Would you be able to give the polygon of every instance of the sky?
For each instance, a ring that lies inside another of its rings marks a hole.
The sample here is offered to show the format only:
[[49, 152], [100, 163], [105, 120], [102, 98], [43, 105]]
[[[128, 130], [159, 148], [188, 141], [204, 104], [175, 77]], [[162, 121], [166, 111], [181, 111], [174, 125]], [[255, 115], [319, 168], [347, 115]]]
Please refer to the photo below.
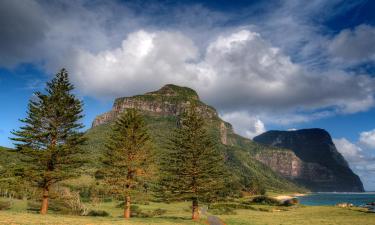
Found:
[[375, 190], [375, 13], [375, 2], [370, 0], [327, 0], [228, 1], [224, 0], [214, 1], [161, 1], [80, 0], [76, 1], [2, 0], [0, 6], [0, 99], [2, 106], [0, 112], [0, 145], [12, 147], [13, 143], [9, 139], [11, 132], [22, 125], [18, 120], [25, 117], [27, 104], [34, 92], [43, 90], [46, 81], [50, 80], [62, 67], [67, 68], [77, 96], [84, 101], [84, 123], [88, 130], [94, 117], [110, 109], [116, 97], [129, 96], [159, 89], [163, 85], [170, 83], [194, 88], [204, 102], [215, 107], [223, 119], [233, 124], [235, 131], [244, 136], [251, 138], [268, 130], [281, 130], [323, 127], [330, 133], [339, 152], [343, 154], [351, 167], [361, 178], [367, 190]]

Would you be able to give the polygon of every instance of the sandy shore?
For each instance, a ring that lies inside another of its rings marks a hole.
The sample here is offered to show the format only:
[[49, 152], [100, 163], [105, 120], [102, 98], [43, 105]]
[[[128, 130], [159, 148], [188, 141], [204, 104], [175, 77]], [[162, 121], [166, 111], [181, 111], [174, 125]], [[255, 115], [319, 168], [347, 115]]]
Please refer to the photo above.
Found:
[[296, 193], [295, 194], [287, 195], [281, 195], [274, 197], [276, 199], [280, 201], [285, 201], [289, 199], [291, 199], [297, 197], [305, 196], [308, 194]]

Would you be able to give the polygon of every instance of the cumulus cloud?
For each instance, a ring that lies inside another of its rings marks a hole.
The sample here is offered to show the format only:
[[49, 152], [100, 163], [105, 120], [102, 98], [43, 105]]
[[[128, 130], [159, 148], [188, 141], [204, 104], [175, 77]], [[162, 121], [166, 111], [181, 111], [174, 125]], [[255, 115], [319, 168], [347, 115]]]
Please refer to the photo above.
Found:
[[103, 96], [119, 96], [130, 95], [147, 91], [159, 88], [166, 83], [173, 83], [180, 84], [194, 82], [198, 80], [198, 74], [193, 71], [188, 61], [197, 58], [198, 51], [190, 39], [177, 32], [148, 32], [140, 30], [129, 35], [122, 43], [120, 47], [112, 50], [103, 51], [96, 54], [82, 50], [78, 52], [72, 62], [72, 79], [80, 89], [88, 95]]
[[374, 130], [361, 132], [360, 134], [360, 138], [359, 140], [360, 144], [361, 144], [367, 147], [367, 148], [374, 149], [375, 151], [375, 128]]
[[375, 27], [367, 25], [362, 24], [352, 29], [344, 29], [331, 40], [329, 47], [329, 51], [334, 58], [334, 60], [342, 63], [343, 62], [359, 63], [369, 61], [375, 61]]
[[344, 157], [348, 162], [350, 166], [355, 173], [360, 176], [361, 179], [364, 184], [366, 190], [375, 190], [375, 166], [374, 168], [375, 162], [375, 157], [371, 149], [366, 149], [366, 147], [362, 146], [360, 141], [357, 143], [353, 143], [345, 138], [340, 138], [338, 139], [333, 139], [335, 145], [337, 149]]
[[266, 128], [264, 124], [259, 118], [252, 116], [245, 112], [232, 112], [234, 113], [229, 113], [221, 115], [222, 118], [226, 121], [230, 122], [233, 126], [235, 131], [240, 134], [246, 137], [251, 138], [252, 138], [265, 132], [266, 132]]
[[351, 163], [355, 162], [362, 161], [364, 160], [363, 151], [360, 147], [352, 143], [348, 140], [345, 138], [340, 138], [338, 139], [333, 139], [335, 145], [337, 149], [344, 157], [347, 160]]
[[139, 93], [156, 89], [166, 83], [173, 83], [189, 86], [198, 90], [204, 100], [218, 108], [223, 112], [245, 111], [253, 113], [263, 113], [268, 121], [286, 124], [290, 121], [302, 121], [314, 118], [321, 118], [332, 115], [332, 111], [324, 111], [314, 112], [309, 115], [305, 114], [291, 114], [286, 118], [270, 117], [267, 113], [277, 109], [281, 112], [289, 112], [297, 110], [307, 111], [334, 107], [335, 111], [343, 113], [353, 113], [366, 110], [374, 105], [375, 80], [368, 76], [354, 76], [338, 71], [331, 71], [319, 74], [305, 70], [302, 66], [292, 62], [289, 57], [261, 37], [259, 33], [244, 29], [221, 35], [210, 42], [206, 49], [202, 52], [190, 38], [180, 32], [162, 31], [148, 31], [142, 30], [129, 34], [120, 47], [96, 53], [83, 50], [78, 51], [71, 59], [70, 67], [74, 81], [79, 88], [89, 95], [103, 96], [121, 96]]

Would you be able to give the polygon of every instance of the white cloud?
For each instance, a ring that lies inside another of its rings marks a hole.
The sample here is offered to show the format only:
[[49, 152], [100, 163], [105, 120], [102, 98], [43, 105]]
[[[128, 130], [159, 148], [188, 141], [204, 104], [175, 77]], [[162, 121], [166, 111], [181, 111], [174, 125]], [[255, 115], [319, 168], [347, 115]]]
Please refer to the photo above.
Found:
[[[345, 138], [333, 139], [335, 145], [337, 149], [344, 157], [348, 162], [353, 171], [358, 175], [359, 175], [364, 184], [366, 190], [371, 190], [371, 191], [375, 190], [375, 161], [375, 157], [371, 149], [368, 149], [363, 146], [361, 142], [361, 136], [358, 143], [353, 143]], [[366, 132], [362, 132], [361, 134], [361, 135]]]
[[364, 159], [363, 152], [362, 153], [363, 150], [358, 146], [352, 143], [345, 138], [341, 138], [339, 139], [333, 139], [335, 145], [337, 149], [344, 157], [347, 160], [351, 163], [361, 161]]
[[141, 30], [130, 34], [122, 43], [121, 47], [114, 49], [100, 52], [97, 54], [82, 50], [78, 52], [72, 62], [72, 78], [78, 88], [88, 95], [101, 96], [123, 96], [137, 94], [158, 88], [167, 83], [174, 83], [179, 84], [193, 82], [198, 79], [197, 74], [192, 69], [188, 61], [197, 58], [198, 51], [190, 39], [177, 32], [148, 32]]
[[246, 137], [251, 138], [252, 138], [265, 132], [266, 132], [266, 129], [264, 123], [258, 118], [251, 116], [245, 112], [232, 112], [234, 113], [229, 113], [221, 115], [221, 116], [224, 120], [229, 122], [233, 125], [236, 132]]
[[358, 26], [353, 29], [347, 29], [343, 30], [332, 39], [329, 45], [329, 51], [338, 63], [346, 62], [357, 63], [375, 60], [375, 27], [363, 24]]
[[[225, 113], [237, 111], [246, 111], [253, 114], [264, 114], [259, 117], [271, 122], [285, 124], [292, 122], [300, 122], [327, 117], [337, 113], [353, 113], [366, 110], [374, 105], [375, 80], [368, 76], [354, 76], [338, 71], [329, 71], [319, 74], [305, 70], [302, 66], [292, 62], [290, 58], [262, 38], [259, 33], [248, 30], [240, 30], [222, 35], [211, 41], [204, 51], [200, 51], [194, 42], [182, 33], [169, 31], [149, 31], [142, 30], [129, 34], [120, 47], [96, 53], [83, 50], [78, 51], [71, 59], [70, 66], [72, 77], [76, 85], [88, 95], [101, 96], [123, 96], [137, 94], [156, 89], [168, 82], [192, 87], [196, 89], [203, 99]], [[273, 116], [275, 108], [280, 112], [277, 116]], [[309, 113], [294, 113], [296, 110]], [[318, 109], [324, 109], [318, 112], [310, 112]], [[328, 107], [335, 110], [323, 110]]]
[[371, 149], [374, 149], [375, 151], [375, 128], [374, 130], [362, 132], [360, 134], [360, 138], [359, 140], [360, 144], [361, 144]]

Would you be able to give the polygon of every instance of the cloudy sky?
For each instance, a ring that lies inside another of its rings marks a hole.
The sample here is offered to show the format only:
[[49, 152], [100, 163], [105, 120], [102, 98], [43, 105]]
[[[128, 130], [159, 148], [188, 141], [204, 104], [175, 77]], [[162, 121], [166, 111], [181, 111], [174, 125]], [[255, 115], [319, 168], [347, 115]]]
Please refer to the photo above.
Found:
[[62, 67], [67, 68], [79, 96], [85, 101], [85, 123], [88, 128], [95, 116], [109, 110], [115, 97], [128, 96], [155, 90], [168, 83], [188, 86], [197, 90], [203, 100], [216, 108], [224, 119], [232, 123], [237, 132], [250, 138], [270, 129], [295, 129], [317, 127], [323, 128], [330, 132], [338, 149], [361, 177], [367, 190], [375, 190], [375, 13], [375, 3], [370, 0], [327, 0], [229, 1], [147, 1], [83, 0], [75, 1], [1, 0], [0, 5], [0, 96], [1, 103], [0, 145], [13, 146], [8, 138], [11, 130], [20, 126], [18, 119], [24, 117], [28, 100], [34, 92], [43, 88], [44, 83]]

